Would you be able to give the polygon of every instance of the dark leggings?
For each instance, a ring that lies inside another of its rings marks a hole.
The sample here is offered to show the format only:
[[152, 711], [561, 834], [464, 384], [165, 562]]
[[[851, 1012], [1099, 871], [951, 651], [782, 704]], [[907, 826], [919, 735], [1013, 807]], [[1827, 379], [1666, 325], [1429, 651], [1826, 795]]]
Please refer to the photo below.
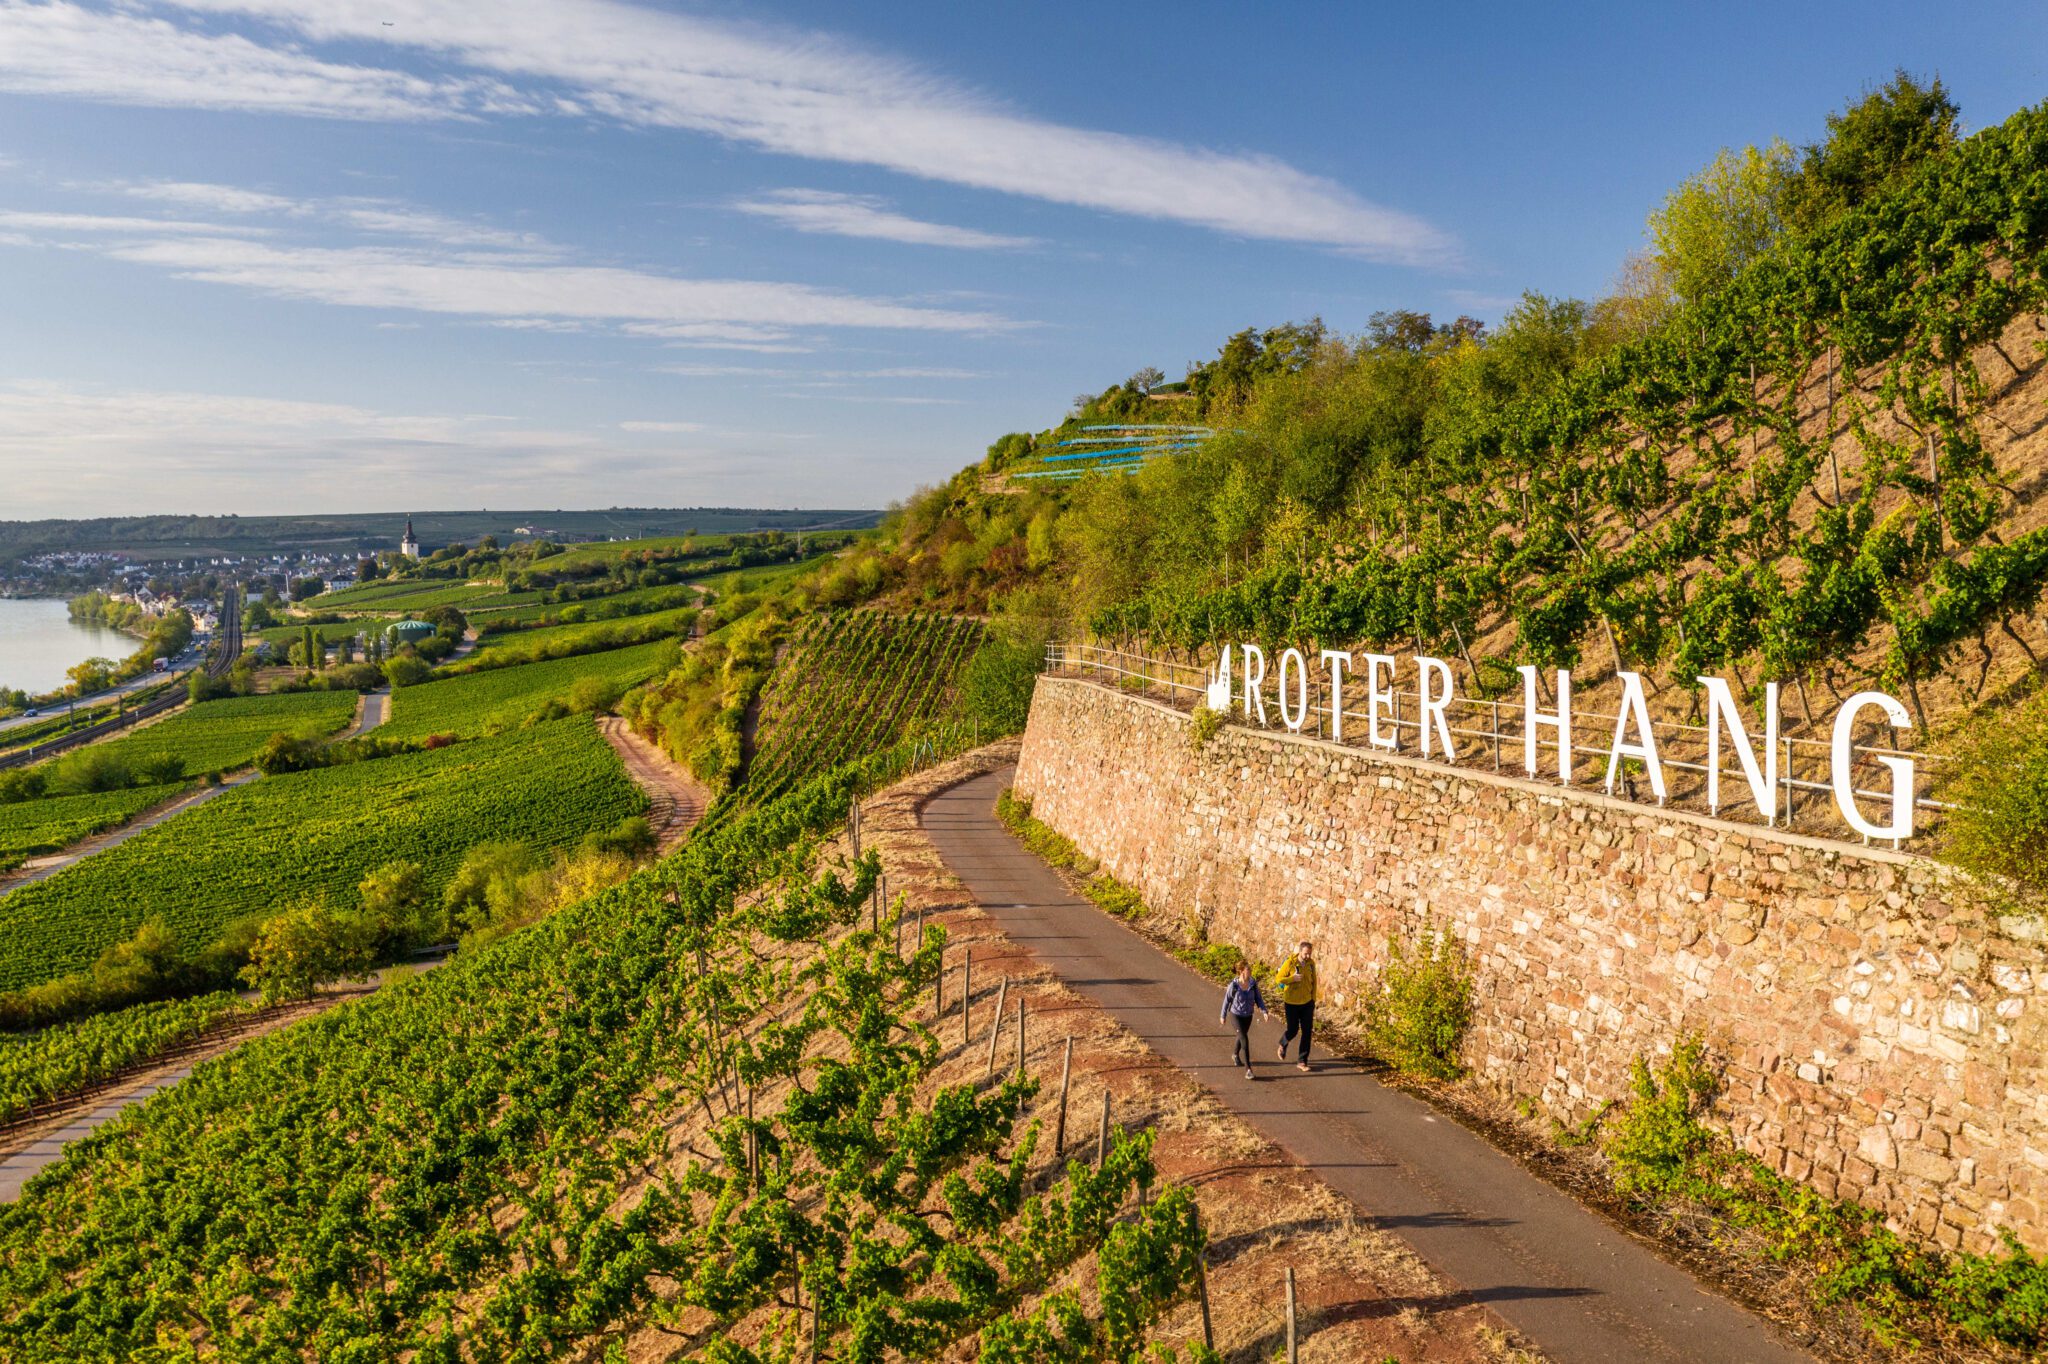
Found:
[[1298, 1058], [1301, 1062], [1307, 1062], [1310, 1055], [1314, 1020], [1315, 1004], [1311, 1002], [1302, 1004], [1284, 1003], [1284, 1009], [1286, 1026], [1279, 1051], [1284, 1059], [1287, 1046], [1299, 1031], [1301, 1040]]
[[1236, 1039], [1233, 1052], [1233, 1062], [1248, 1068], [1252, 1065], [1249, 1032], [1253, 1015], [1247, 1014], [1241, 1016], [1232, 1014], [1230, 1017], [1236, 1028]]

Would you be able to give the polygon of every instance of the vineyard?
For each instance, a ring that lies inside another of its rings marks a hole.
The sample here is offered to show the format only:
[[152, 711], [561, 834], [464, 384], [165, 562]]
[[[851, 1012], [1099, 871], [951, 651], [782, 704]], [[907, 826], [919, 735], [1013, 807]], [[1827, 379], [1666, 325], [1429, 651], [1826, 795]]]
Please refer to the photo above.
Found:
[[55, 796], [0, 804], [0, 871], [7, 871], [29, 858], [58, 851], [84, 838], [116, 826], [185, 789], [184, 783], [175, 782], [102, 792]]
[[578, 625], [634, 617], [696, 604], [697, 596], [689, 587], [674, 584], [628, 589], [596, 596], [526, 605], [479, 613], [473, 623], [485, 638], [500, 631], [514, 631], [533, 626]]
[[624, 883], [441, 969], [240, 1048], [71, 1151], [0, 1216], [0, 1340], [7, 1355], [51, 1360], [150, 1356], [166, 1341], [203, 1355], [482, 1361], [622, 1357], [634, 1331], [653, 1330], [667, 1354], [722, 1361], [963, 1358], [1014, 1363], [1146, 1359], [1151, 1323], [1195, 1287], [1203, 1238], [1187, 1191], [1155, 1188], [1150, 1136], [1117, 1133], [1092, 1161], [1048, 1156], [1037, 1126], [1018, 1121], [1038, 1082], [1022, 1073], [942, 1085], [930, 1002], [946, 939], [936, 926], [904, 946], [901, 922], [873, 911], [877, 858], [817, 867], [817, 836], [841, 820], [860, 774], [844, 768], [732, 822]]
[[250, 1013], [255, 1008], [230, 990], [189, 999], [146, 1003], [24, 1035], [0, 1035], [0, 1120], [12, 1118], [36, 1104], [55, 1099], [117, 1074], [124, 1068], [205, 1033], [223, 1021]]
[[687, 634], [699, 614], [694, 604], [620, 618], [484, 634], [474, 655], [449, 671], [465, 673], [604, 651]]
[[131, 734], [93, 746], [91, 751], [138, 772], [175, 760], [182, 762], [185, 776], [202, 776], [246, 766], [274, 733], [284, 732], [303, 737], [318, 737], [335, 732], [353, 722], [357, 701], [353, 692], [304, 692], [216, 699], [192, 705]]
[[810, 616], [777, 665], [761, 696], [752, 757], [741, 794], [749, 802], [771, 799], [816, 774], [894, 744], [943, 720], [951, 712], [956, 679], [983, 639], [983, 626], [976, 620], [943, 616], [902, 616], [875, 611]]
[[390, 582], [376, 582], [322, 595], [308, 602], [312, 608], [322, 610], [415, 613], [450, 605], [464, 611], [521, 606], [538, 601], [536, 592], [508, 592], [502, 585], [458, 583], [435, 579], [409, 579]]
[[644, 809], [644, 799], [589, 720], [578, 718], [541, 725], [509, 736], [323, 769], [261, 778], [0, 899], [0, 989], [11, 990], [77, 972], [148, 919], [161, 917], [180, 942], [197, 949], [242, 918], [270, 914], [325, 894], [338, 906], [349, 904], [364, 875], [397, 860], [418, 862], [436, 895], [470, 845], [491, 840], [519, 840], [539, 849], [569, 845]]
[[379, 732], [383, 737], [420, 738], [440, 734], [462, 736], [486, 734], [517, 728], [536, 715], [555, 707], [584, 711], [606, 708], [625, 689], [644, 681], [673, 664], [678, 646], [672, 641], [661, 640], [599, 654], [549, 660], [452, 677], [398, 689], [392, 697], [390, 719]]
[[[1512, 664], [1572, 668], [1583, 658], [1675, 685], [1664, 704], [1687, 702], [1698, 675], [1783, 679], [1802, 723], [1822, 709], [1812, 690], [1844, 694], [1867, 682], [1907, 697], [1921, 728], [1946, 708], [1971, 708], [2034, 667], [2046, 643], [2028, 624], [2048, 579], [2048, 535], [2038, 503], [2041, 313], [2048, 304], [2048, 108], [2035, 108], [1956, 144], [1832, 221], [1781, 241], [1719, 290], [1680, 307], [1662, 327], [1517, 392], [1477, 345], [1411, 352], [1390, 344], [1269, 380], [1248, 399], [1237, 429], [1195, 452], [1080, 495], [1125, 518], [1111, 571], [1082, 576], [1098, 633], [1190, 649], [1227, 639], [1398, 647], [1458, 659], [1476, 690], [1513, 683]], [[1180, 552], [1142, 518], [1192, 489], [1227, 489], [1333, 517], [1321, 541], [1235, 563], [1205, 547], [1182, 573], [1150, 569]], [[1405, 430], [1376, 435], [1365, 399], [1398, 370], [1432, 396]], [[1336, 471], [1314, 462], [1327, 449], [1358, 463]], [[1940, 678], [1945, 708], [1925, 693]]]

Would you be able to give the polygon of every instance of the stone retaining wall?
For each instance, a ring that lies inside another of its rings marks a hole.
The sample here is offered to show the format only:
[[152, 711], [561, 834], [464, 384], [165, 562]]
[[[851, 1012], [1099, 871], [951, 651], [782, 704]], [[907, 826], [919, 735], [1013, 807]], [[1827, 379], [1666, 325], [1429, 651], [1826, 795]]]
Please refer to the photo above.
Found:
[[1989, 919], [1944, 868], [1923, 859], [1625, 803], [1603, 796], [1229, 725], [1197, 754], [1183, 712], [1073, 677], [1040, 679], [1015, 781], [1038, 815], [1164, 912], [1199, 914], [1210, 937], [1274, 961], [1299, 937], [1317, 941], [1328, 1007], [1348, 1013], [1375, 978], [1388, 938], [1432, 917], [1455, 927], [1478, 970], [1478, 1004], [1464, 1059], [1476, 1073], [1570, 1121], [1626, 1091], [1630, 1062], [1698, 1030], [1726, 1063], [1725, 1119], [1738, 1142], [1783, 1173], [1882, 1210], [1895, 1225], [1945, 1246], [1991, 1247], [1993, 1227], [2010, 1226], [2036, 1249], [2048, 1248], [2048, 969], [2039, 920]]

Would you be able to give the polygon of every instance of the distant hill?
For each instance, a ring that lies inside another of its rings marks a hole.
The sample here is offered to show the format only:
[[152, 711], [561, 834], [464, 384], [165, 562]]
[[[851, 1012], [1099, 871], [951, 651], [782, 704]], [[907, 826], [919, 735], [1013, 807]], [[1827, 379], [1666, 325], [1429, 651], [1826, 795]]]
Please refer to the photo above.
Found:
[[396, 549], [408, 516], [426, 550], [495, 534], [502, 543], [534, 534], [563, 543], [704, 533], [810, 529], [863, 529], [877, 525], [882, 513], [873, 509], [804, 509], [718, 508], [611, 508], [599, 510], [524, 510], [392, 511], [297, 516], [171, 515], [74, 520], [0, 521], [0, 564], [48, 551], [117, 552], [153, 559], [224, 553], [242, 555], [297, 551], [361, 553]]

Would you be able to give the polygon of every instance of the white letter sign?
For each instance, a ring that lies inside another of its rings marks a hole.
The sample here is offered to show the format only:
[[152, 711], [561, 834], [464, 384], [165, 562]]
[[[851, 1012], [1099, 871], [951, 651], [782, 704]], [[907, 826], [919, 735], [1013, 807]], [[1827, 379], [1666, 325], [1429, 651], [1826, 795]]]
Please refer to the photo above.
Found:
[[1907, 710], [1899, 701], [1881, 692], [1864, 692], [1851, 696], [1837, 715], [1832, 732], [1831, 773], [1834, 799], [1847, 824], [1869, 838], [1905, 839], [1912, 836], [1914, 819], [1914, 765], [1910, 759], [1876, 754], [1873, 760], [1888, 769], [1892, 777], [1890, 825], [1880, 826], [1867, 821], [1856, 804], [1854, 782], [1853, 732], [1857, 717], [1866, 706], [1880, 707], [1894, 727], [1909, 728], [1911, 723]]
[[[1264, 725], [1266, 718], [1263, 703], [1262, 689], [1266, 668], [1266, 661], [1261, 647], [1251, 644], [1242, 644], [1240, 650], [1244, 663], [1244, 712], [1248, 719], [1255, 715], [1257, 724]], [[1254, 659], [1257, 664], [1256, 674], [1253, 667]]]
[[[1301, 731], [1308, 714], [1309, 704], [1307, 666], [1305, 657], [1297, 648], [1289, 647], [1280, 656], [1278, 683], [1278, 698], [1281, 717], [1288, 730]], [[1297, 703], [1291, 716], [1289, 705], [1289, 664], [1294, 668]]]
[[1394, 694], [1390, 686], [1396, 661], [1391, 655], [1366, 653], [1368, 741], [1371, 745], [1392, 751], [1398, 751], [1399, 744], [1398, 725], [1391, 731], [1383, 732], [1381, 726], [1382, 715], [1390, 713]]
[[1538, 774], [1538, 747], [1536, 732], [1539, 725], [1554, 727], [1558, 737], [1558, 773], [1560, 781], [1568, 785], [1572, 781], [1570, 672], [1559, 668], [1555, 674], [1558, 693], [1558, 710], [1553, 714], [1542, 713], [1537, 707], [1537, 669], [1524, 664], [1517, 669], [1524, 679], [1524, 734], [1525, 770], [1531, 778]]
[[[1454, 678], [1449, 665], [1442, 660], [1429, 657], [1418, 657], [1418, 690], [1420, 705], [1420, 744], [1422, 756], [1428, 759], [1432, 754], [1432, 727], [1440, 739], [1445, 760], [1455, 759], [1456, 751], [1445, 713], [1454, 693]], [[1431, 687], [1432, 678], [1441, 682], [1441, 691], [1434, 691]]]
[[[1605, 792], [1612, 794], [1621, 760], [1625, 757], [1639, 758], [1645, 765], [1653, 792], [1661, 805], [1666, 800], [1666, 789], [1656, 744], [1655, 734], [1650, 722], [1640, 673], [1625, 670], [1616, 673], [1624, 688], [1617, 715], [1605, 780]], [[1625, 743], [1625, 732], [1632, 722], [1640, 736], [1640, 743]]]
[[1779, 716], [1777, 683], [1768, 683], [1765, 694], [1765, 756], [1760, 769], [1727, 680], [1700, 676], [1698, 680], [1706, 690], [1708, 704], [1707, 723], [1708, 733], [1707, 788], [1710, 812], [1718, 815], [1720, 778], [1720, 742], [1723, 723], [1733, 741], [1732, 748], [1746, 778], [1758, 810], [1770, 824], [1775, 824]]
[[1343, 735], [1343, 670], [1352, 665], [1353, 660], [1351, 652], [1325, 649], [1320, 652], [1320, 659], [1330, 667], [1330, 690], [1331, 738], [1341, 742]]

